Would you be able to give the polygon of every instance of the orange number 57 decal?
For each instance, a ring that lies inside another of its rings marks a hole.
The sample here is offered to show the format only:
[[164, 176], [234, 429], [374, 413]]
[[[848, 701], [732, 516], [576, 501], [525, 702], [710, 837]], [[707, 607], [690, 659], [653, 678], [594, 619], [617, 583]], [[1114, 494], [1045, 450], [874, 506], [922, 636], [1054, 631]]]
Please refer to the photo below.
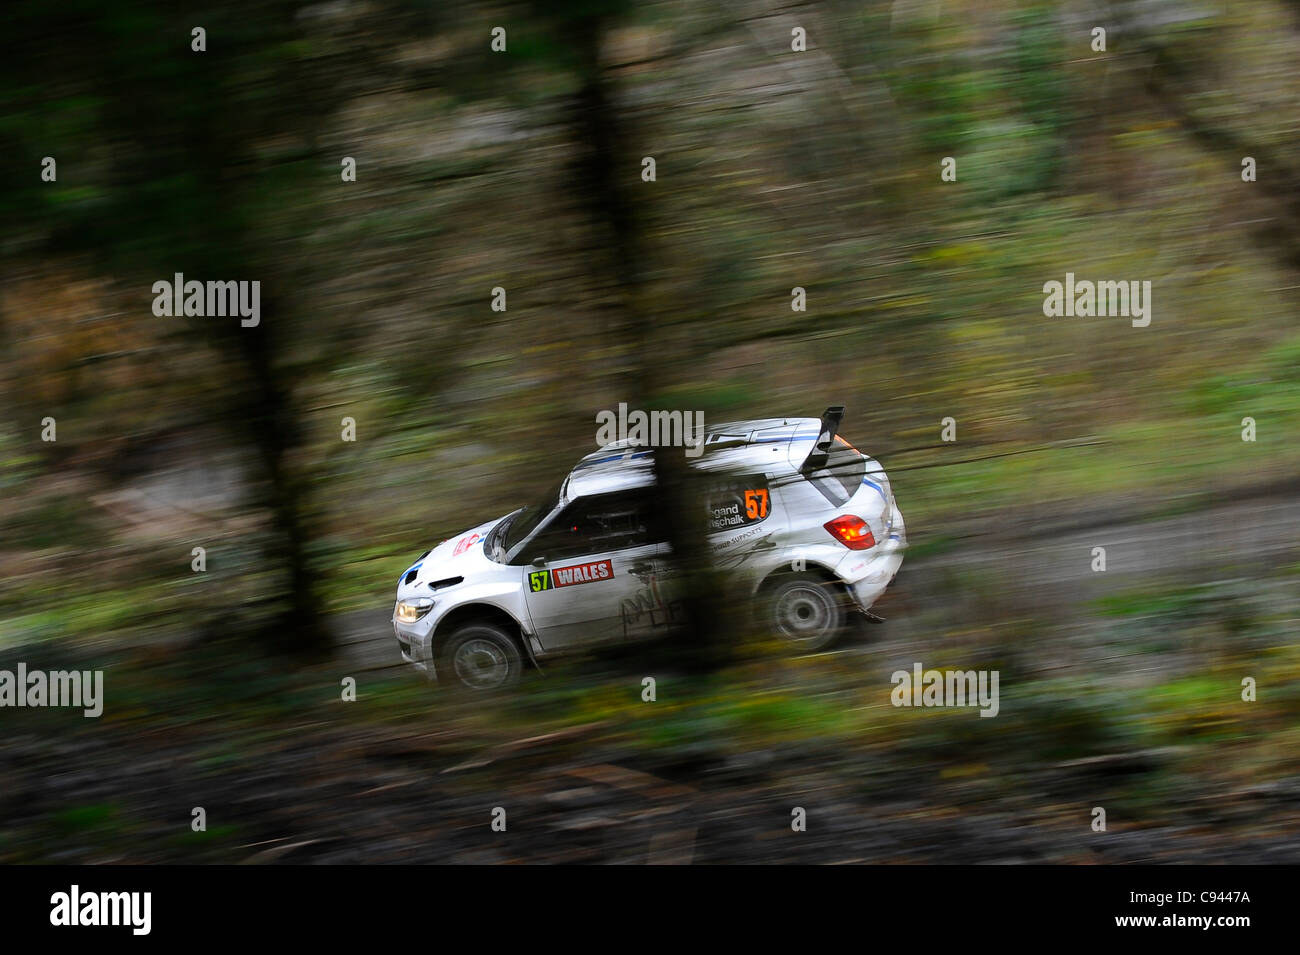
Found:
[[744, 492], [744, 496], [747, 516], [750, 520], [758, 520], [766, 517], [768, 512], [768, 505], [769, 493], [767, 489], [749, 489]]

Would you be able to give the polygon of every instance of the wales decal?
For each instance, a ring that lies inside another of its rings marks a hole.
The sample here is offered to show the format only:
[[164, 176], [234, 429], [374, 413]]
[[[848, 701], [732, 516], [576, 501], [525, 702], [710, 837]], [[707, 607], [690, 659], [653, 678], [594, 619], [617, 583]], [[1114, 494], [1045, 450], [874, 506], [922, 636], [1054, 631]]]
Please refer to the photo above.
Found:
[[612, 562], [608, 559], [599, 561], [529, 572], [529, 588], [534, 593], [547, 590], [580, 584], [599, 582], [613, 578]]

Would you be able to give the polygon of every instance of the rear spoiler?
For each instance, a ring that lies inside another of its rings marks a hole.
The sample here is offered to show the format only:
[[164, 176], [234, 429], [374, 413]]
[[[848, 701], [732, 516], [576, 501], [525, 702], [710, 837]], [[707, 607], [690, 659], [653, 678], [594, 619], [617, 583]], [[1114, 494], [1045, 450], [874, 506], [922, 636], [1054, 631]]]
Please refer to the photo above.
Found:
[[801, 472], [806, 473], [821, 469], [826, 465], [830, 451], [845, 412], [844, 406], [832, 406], [827, 408], [821, 418], [820, 432], [814, 445], [800, 467]]

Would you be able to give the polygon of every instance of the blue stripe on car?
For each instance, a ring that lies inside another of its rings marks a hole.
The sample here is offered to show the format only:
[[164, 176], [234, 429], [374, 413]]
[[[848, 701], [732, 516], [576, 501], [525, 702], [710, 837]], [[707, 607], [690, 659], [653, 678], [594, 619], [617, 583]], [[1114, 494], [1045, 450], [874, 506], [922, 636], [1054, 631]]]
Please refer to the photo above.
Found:
[[877, 491], [884, 500], [888, 503], [888, 499], [881, 485], [879, 485], [867, 478], [863, 478], [863, 484], [871, 487]]
[[650, 455], [652, 451], [641, 451], [625, 457], [625, 453], [619, 453], [592, 461], [581, 463], [574, 468], [575, 471], [581, 469], [612, 461], [636, 459]]

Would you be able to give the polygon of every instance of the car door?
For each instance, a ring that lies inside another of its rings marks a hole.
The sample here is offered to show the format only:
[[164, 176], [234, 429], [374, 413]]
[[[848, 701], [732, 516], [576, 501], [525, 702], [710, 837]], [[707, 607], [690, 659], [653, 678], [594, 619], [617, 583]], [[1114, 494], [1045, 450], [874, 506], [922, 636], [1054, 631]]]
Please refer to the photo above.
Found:
[[642, 593], [656, 573], [663, 549], [646, 493], [640, 490], [594, 495], [574, 500], [552, 519], [521, 552], [523, 583], [528, 610], [537, 638], [547, 652], [621, 641], [627, 636], [624, 618], [644, 602]]

